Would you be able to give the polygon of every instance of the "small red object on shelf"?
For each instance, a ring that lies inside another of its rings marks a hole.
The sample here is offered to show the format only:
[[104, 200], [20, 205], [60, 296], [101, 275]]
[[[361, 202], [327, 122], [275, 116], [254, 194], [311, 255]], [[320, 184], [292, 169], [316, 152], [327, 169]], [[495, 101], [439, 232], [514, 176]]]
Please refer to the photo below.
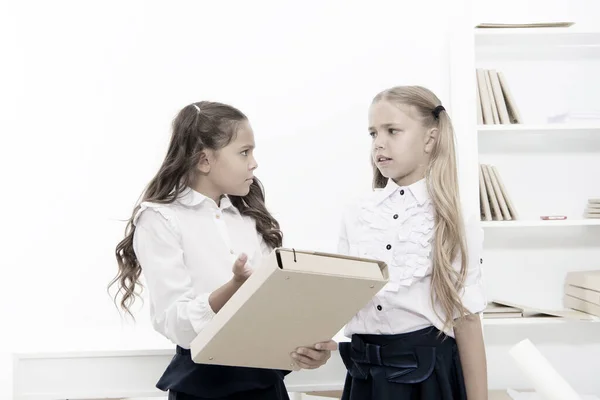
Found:
[[566, 216], [558, 215], [554, 215], [552, 216], [541, 216], [540, 218], [543, 220], [564, 220], [568, 218]]

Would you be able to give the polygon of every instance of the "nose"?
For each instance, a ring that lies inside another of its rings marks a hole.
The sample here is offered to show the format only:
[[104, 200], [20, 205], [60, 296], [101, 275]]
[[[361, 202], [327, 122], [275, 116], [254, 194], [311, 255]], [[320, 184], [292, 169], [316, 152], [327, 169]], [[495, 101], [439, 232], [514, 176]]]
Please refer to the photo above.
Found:
[[256, 159], [253, 157], [252, 157], [249, 165], [249, 169], [252, 171], [254, 171], [258, 166]]
[[385, 141], [384, 135], [377, 135], [373, 141], [373, 148], [376, 149], [384, 149]]

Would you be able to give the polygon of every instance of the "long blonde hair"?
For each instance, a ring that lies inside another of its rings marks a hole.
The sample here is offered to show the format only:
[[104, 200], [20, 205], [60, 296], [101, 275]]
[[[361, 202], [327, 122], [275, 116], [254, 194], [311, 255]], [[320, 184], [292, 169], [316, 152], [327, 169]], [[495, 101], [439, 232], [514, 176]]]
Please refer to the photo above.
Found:
[[[412, 106], [425, 129], [437, 128], [439, 132], [426, 173], [427, 188], [435, 209], [435, 223], [432, 278], [431, 285], [431, 299], [434, 311], [444, 322], [444, 328], [454, 328], [454, 316], [463, 316], [469, 314], [461, 300], [461, 295], [464, 285], [468, 262], [463, 220], [460, 203], [453, 128], [451, 120], [445, 110], [434, 114], [434, 109], [442, 103], [435, 94], [428, 89], [420, 86], [398, 86], [381, 92], [373, 99], [373, 103], [383, 100], [396, 104]], [[372, 183], [375, 188], [385, 187], [387, 180], [373, 163], [374, 178]], [[460, 272], [453, 267], [453, 261], [460, 256], [461, 265]], [[436, 299], [445, 315], [440, 316], [436, 306]]]

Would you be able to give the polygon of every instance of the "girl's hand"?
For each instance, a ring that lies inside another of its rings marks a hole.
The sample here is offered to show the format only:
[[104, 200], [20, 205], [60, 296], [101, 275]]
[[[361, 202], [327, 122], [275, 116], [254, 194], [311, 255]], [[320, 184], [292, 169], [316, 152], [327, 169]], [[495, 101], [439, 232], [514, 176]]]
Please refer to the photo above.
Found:
[[252, 273], [253, 271], [250, 266], [247, 262], [247, 255], [243, 253], [238, 256], [238, 257], [234, 263], [232, 270], [233, 274], [233, 281], [239, 284], [243, 284]]
[[337, 343], [332, 340], [326, 342], [318, 343], [312, 348], [301, 347], [291, 354], [292, 358], [297, 364], [299, 366], [304, 369], [315, 369], [325, 364], [331, 356], [331, 351], [337, 350]]

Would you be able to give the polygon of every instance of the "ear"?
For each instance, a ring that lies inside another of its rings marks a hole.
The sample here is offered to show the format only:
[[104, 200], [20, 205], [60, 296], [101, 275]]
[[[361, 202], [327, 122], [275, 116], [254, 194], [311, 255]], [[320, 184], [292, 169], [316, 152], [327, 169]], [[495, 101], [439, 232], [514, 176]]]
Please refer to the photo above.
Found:
[[438, 128], [431, 128], [425, 133], [424, 142], [424, 152], [427, 154], [431, 154], [435, 148], [436, 145], [438, 140], [439, 135], [439, 131]]
[[203, 174], [208, 174], [214, 161], [214, 156], [210, 150], [206, 149], [201, 151], [199, 160], [197, 166], [198, 171]]

